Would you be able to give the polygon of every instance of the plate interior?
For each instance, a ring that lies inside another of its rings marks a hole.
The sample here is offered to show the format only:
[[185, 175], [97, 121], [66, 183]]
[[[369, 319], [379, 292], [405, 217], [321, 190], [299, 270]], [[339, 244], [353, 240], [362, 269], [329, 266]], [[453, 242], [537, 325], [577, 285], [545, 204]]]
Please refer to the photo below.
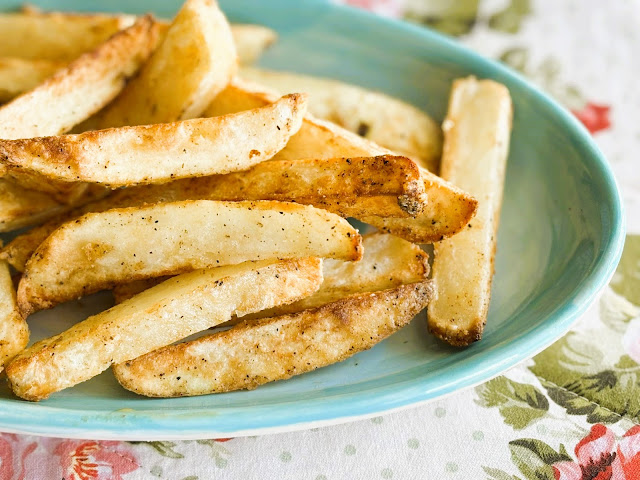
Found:
[[[424, 311], [407, 327], [369, 351], [358, 354], [345, 362], [252, 391], [182, 399], [152, 400], [136, 396], [120, 388], [110, 371], [36, 405], [14, 399], [4, 384], [0, 384], [0, 428], [51, 434], [138, 438], [201, 437], [293, 426], [370, 414], [430, 399], [486, 379], [541, 349], [562, 334], [609, 277], [617, 260], [621, 236], [620, 205], [615, 187], [601, 157], [578, 124], [511, 73], [462, 50], [437, 35], [387, 23], [317, 1], [306, 2], [230, 0], [221, 3], [232, 21], [263, 23], [280, 31], [280, 41], [259, 61], [262, 66], [327, 76], [380, 90], [410, 102], [440, 120], [444, 117], [451, 80], [469, 74], [497, 79], [509, 85], [514, 103], [513, 131], [498, 244], [497, 264], [489, 320], [483, 341], [463, 351], [440, 344], [427, 333]], [[34, 315], [29, 320], [34, 341], [58, 332], [75, 322], [112, 304], [110, 294], [105, 293]], [[161, 15], [173, 14], [179, 2], [159, 1], [126, 2], [121, 0], [90, 2], [63, 0], [32, 2], [47, 8], [139, 12], [152, 10]], [[15, 7], [18, 2], [0, 0], [0, 9]]]

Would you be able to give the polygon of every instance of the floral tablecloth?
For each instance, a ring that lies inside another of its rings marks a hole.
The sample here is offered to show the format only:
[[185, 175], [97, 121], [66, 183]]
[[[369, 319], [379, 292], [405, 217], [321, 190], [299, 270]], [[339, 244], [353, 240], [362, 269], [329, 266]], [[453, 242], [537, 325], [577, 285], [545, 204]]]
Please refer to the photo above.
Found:
[[11, 479], [164, 479], [189, 480], [219, 478], [232, 479], [465, 479], [522, 480], [640, 479], [640, 213], [640, 89], [636, 83], [640, 72], [640, 0], [385, 0], [350, 0], [353, 5], [441, 30], [481, 53], [498, 59], [519, 70], [566, 105], [589, 129], [609, 159], [623, 191], [627, 212], [628, 234], [623, 258], [611, 283], [569, 334], [529, 361], [484, 384], [424, 406], [360, 422], [302, 432], [235, 439], [176, 442], [125, 442], [54, 439], [0, 433], [0, 480]]

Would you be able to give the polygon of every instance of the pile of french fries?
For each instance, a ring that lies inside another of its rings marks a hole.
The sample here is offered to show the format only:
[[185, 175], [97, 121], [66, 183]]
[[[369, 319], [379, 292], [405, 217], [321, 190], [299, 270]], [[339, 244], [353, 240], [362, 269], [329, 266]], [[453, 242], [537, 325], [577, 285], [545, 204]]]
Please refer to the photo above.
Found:
[[[0, 249], [0, 364], [15, 395], [33, 402], [96, 376], [110, 367], [123, 388], [151, 397], [189, 396], [248, 389], [338, 362], [385, 339], [428, 306], [428, 329], [445, 341], [462, 347], [480, 339], [487, 316], [511, 120], [511, 101], [506, 87], [471, 77], [455, 81], [443, 129], [417, 108], [385, 95], [335, 81], [255, 68], [249, 65], [277, 39], [274, 31], [257, 25], [230, 25], [214, 0], [187, 0], [172, 22], [145, 16], [44, 12], [31, 7], [0, 17], [0, 162], [0, 232], [26, 228]], [[28, 315], [103, 290], [113, 290], [116, 305], [29, 347]], [[378, 229], [362, 236], [346, 219], [352, 217]], [[428, 256], [419, 245], [433, 243], [435, 256], [431, 276]], [[218, 326], [224, 326], [190, 341], [185, 338]]]

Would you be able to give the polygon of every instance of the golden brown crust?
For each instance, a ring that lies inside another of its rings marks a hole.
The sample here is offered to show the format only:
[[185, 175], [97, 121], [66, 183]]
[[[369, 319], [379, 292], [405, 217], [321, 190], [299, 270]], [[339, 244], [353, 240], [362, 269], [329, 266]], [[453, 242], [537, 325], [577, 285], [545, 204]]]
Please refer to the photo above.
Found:
[[254, 260], [315, 256], [357, 261], [362, 257], [361, 236], [344, 219], [325, 211], [297, 204], [273, 201], [245, 202], [224, 202], [197, 200], [109, 210], [105, 212], [88, 214], [61, 226], [42, 243], [28, 262], [18, 288], [18, 305], [25, 316], [39, 310], [132, 280], [182, 273], [199, 268], [208, 268]]
[[27, 346], [29, 338], [29, 329], [26, 322], [20, 314], [17, 306], [15, 289], [9, 271], [8, 266], [6, 262], [0, 262], [0, 372], [4, 367], [4, 365]]
[[386, 218], [375, 215], [367, 215], [359, 219], [376, 227], [381, 231], [393, 234], [412, 242], [421, 244], [438, 242], [450, 237], [464, 229], [475, 215], [479, 203], [474, 197], [450, 183], [425, 170], [421, 169], [427, 199], [426, 204], [421, 213], [415, 218]]
[[70, 62], [86, 52], [94, 49], [119, 31], [131, 26], [135, 20], [135, 16], [127, 15], [84, 14], [62, 12], [45, 12], [31, 7], [18, 13], [0, 13], [0, 56], [17, 57], [25, 59], [44, 60], [59, 62]]
[[[107, 198], [87, 205], [69, 214], [65, 214], [15, 238], [0, 253], [0, 259], [5, 258], [19, 271], [24, 271], [25, 263], [39, 245], [61, 224], [84, 213], [163, 202], [193, 199], [203, 199], [237, 201], [246, 199], [292, 201], [325, 209], [342, 216], [360, 218], [366, 213], [401, 217], [415, 214], [425, 207], [425, 195], [419, 183], [420, 175], [414, 163], [403, 157], [383, 155], [382, 156], [347, 159], [320, 159], [269, 161], [258, 165], [244, 172], [175, 181], [167, 184], [136, 187], [116, 191]], [[402, 201], [409, 202], [401, 207], [397, 204]]]
[[246, 169], [272, 157], [285, 146], [289, 139], [300, 127], [306, 108], [306, 94], [290, 94], [267, 106], [231, 115], [161, 124], [117, 128], [53, 137], [41, 137], [11, 140], [0, 140], [0, 160], [11, 175], [18, 177], [26, 173], [63, 182], [91, 182], [113, 187], [153, 183], [164, 183], [176, 179], [226, 173]]
[[430, 280], [378, 292], [354, 295], [314, 309], [268, 319], [247, 321], [228, 330], [188, 342], [163, 348], [131, 361], [115, 365], [113, 371], [120, 384], [125, 388], [139, 394], [155, 397], [171, 397], [225, 392], [242, 389], [252, 389], [268, 382], [284, 379], [341, 361], [359, 352], [370, 348], [405, 325], [427, 305], [434, 291]]
[[157, 40], [157, 27], [151, 15], [140, 18], [133, 26], [119, 32], [92, 51], [84, 54], [33, 89], [0, 108], [0, 139], [17, 139], [60, 134], [66, 131], [98, 110], [114, 98], [149, 55]]
[[456, 346], [465, 346], [481, 339], [489, 309], [499, 220], [511, 125], [512, 107], [508, 89], [496, 82], [469, 77], [457, 80], [453, 84], [448, 113], [443, 126], [445, 133], [444, 151], [441, 170], [444, 178], [470, 191], [481, 200], [476, 216], [460, 234], [434, 246], [433, 276], [437, 289], [437, 296], [428, 308], [428, 323], [430, 331], [446, 342]]
[[161, 42], [135, 78], [130, 81], [117, 98], [89, 121], [79, 127], [85, 130], [118, 127], [126, 125], [143, 125], [171, 122], [198, 117], [215, 96], [229, 83], [237, 68], [237, 56], [232, 34], [227, 20], [214, 0], [187, 0], [173, 20], [164, 34]]
[[254, 67], [244, 67], [239, 74], [244, 78], [261, 83], [282, 93], [301, 90], [310, 94], [309, 112], [319, 118], [330, 121], [381, 146], [399, 154], [408, 156], [432, 172], [437, 173], [442, 149], [442, 133], [438, 124], [425, 113], [411, 105], [382, 93], [330, 79], [288, 72], [267, 70]]
[[8, 380], [14, 393], [22, 398], [37, 401], [45, 398], [50, 394], [89, 379], [108, 368], [111, 364], [126, 361], [226, 321], [234, 315], [241, 315], [299, 299], [315, 291], [322, 282], [322, 262], [316, 257], [283, 261], [248, 262], [214, 269], [200, 270], [175, 277], [132, 299], [74, 325], [64, 332], [36, 343], [19, 354], [6, 368]]

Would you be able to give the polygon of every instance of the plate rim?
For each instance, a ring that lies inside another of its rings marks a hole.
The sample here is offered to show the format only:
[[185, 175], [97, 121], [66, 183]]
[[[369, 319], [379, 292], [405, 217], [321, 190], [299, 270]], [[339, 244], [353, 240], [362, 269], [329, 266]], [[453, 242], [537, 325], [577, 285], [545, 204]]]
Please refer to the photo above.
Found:
[[[452, 39], [424, 27], [393, 19], [381, 17], [369, 12], [320, 0], [307, 0], [305, 4], [337, 10], [356, 21], [411, 35], [425, 41], [444, 46], [465, 59], [465, 65], [490, 69], [532, 95], [536, 102], [540, 102], [573, 131], [581, 149], [588, 151], [591, 170], [600, 173], [603, 187], [609, 194], [607, 199], [611, 204], [611, 230], [602, 243], [602, 252], [593, 268], [582, 280], [581, 288], [576, 288], [538, 328], [523, 336], [511, 340], [508, 346], [479, 352], [487, 368], [467, 370], [475, 358], [471, 357], [455, 368], [466, 370], [464, 374], [438, 389], [425, 390], [425, 380], [416, 379], [398, 393], [398, 383], [391, 383], [376, 389], [376, 401], [362, 400], [363, 392], [350, 392], [328, 402], [312, 399], [303, 412], [275, 415], [273, 410], [283, 410], [283, 403], [270, 406], [243, 407], [236, 410], [251, 410], [255, 408], [263, 414], [253, 417], [254, 427], [249, 429], [220, 428], [216, 421], [219, 417], [212, 406], [195, 409], [190, 415], [175, 414], [171, 415], [147, 416], [147, 410], [101, 412], [79, 409], [71, 410], [9, 399], [0, 399], [0, 430], [15, 433], [71, 438], [90, 438], [98, 440], [182, 440], [253, 435], [299, 430], [348, 422], [418, 406], [482, 383], [523, 361], [527, 360], [565, 334], [594, 301], [598, 294], [609, 282], [621, 257], [625, 237], [624, 208], [620, 190], [606, 159], [584, 126], [562, 106], [518, 73], [492, 59], [483, 57]], [[225, 415], [234, 415], [234, 407], [226, 408]], [[434, 379], [427, 379], [426, 383], [432, 383]]]

